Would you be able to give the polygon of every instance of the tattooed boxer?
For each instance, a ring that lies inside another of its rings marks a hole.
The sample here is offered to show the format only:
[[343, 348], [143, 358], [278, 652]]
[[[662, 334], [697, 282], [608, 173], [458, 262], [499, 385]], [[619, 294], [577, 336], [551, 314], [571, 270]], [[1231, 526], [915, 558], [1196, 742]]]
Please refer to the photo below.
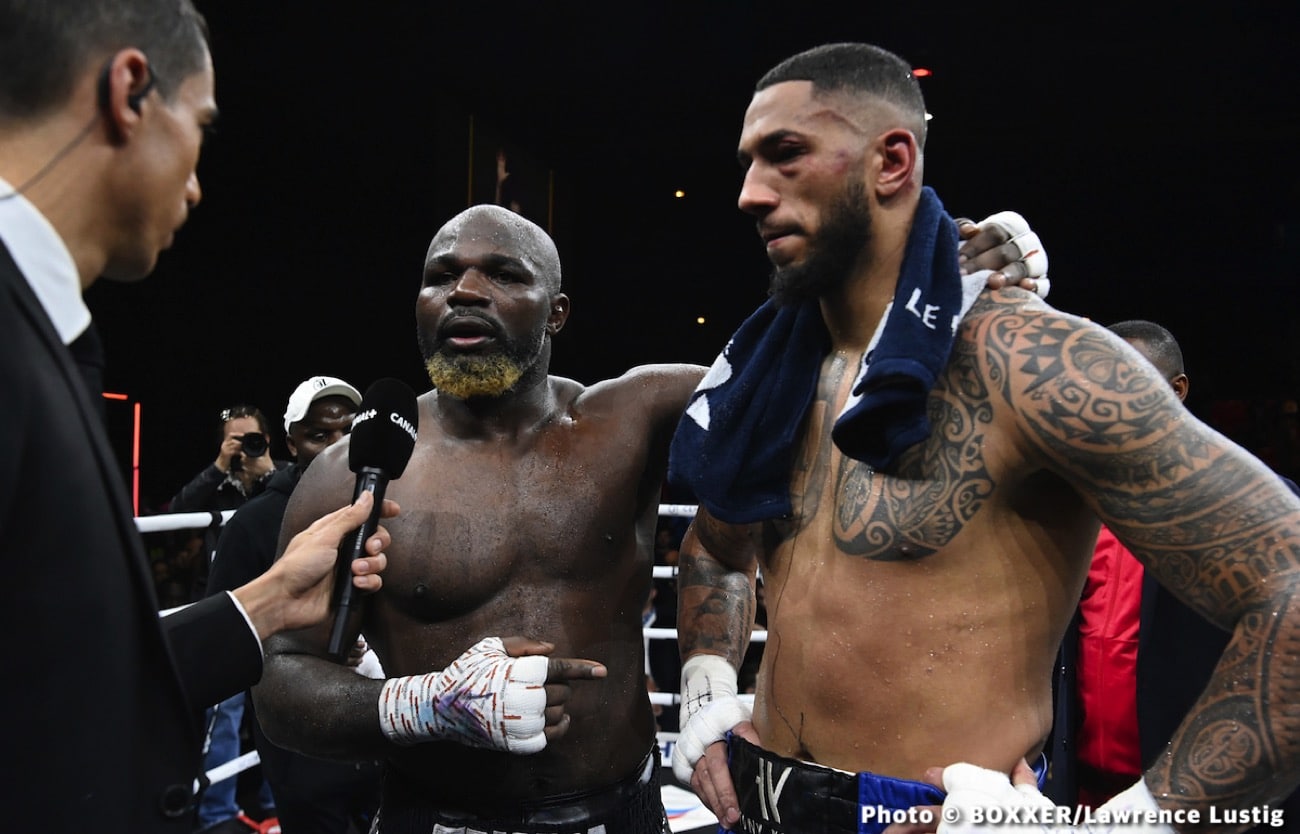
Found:
[[[1025, 760], [1036, 765], [1051, 722], [1051, 666], [1087, 571], [1100, 517], [1162, 583], [1234, 635], [1211, 683], [1164, 754], [1116, 801], [1126, 810], [1185, 810], [1264, 805], [1295, 786], [1300, 745], [1296, 651], [1300, 646], [1300, 503], [1263, 464], [1187, 414], [1163, 379], [1120, 338], [1016, 288], [971, 294], [951, 268], [952, 229], [934, 192], [922, 185], [926, 108], [906, 62], [871, 45], [836, 44], [795, 55], [760, 79], [744, 118], [738, 154], [744, 176], [738, 206], [754, 217], [772, 263], [774, 298], [741, 327], [694, 397], [673, 442], [671, 474], [695, 489], [702, 506], [681, 547], [679, 626], [683, 658], [683, 733], [674, 754], [675, 770], [729, 826], [762, 831], [880, 830], [897, 809], [942, 803], [944, 794], [922, 781], [930, 767], [962, 761], [981, 767], [972, 787], [970, 764], [944, 774], [954, 802], [999, 801], [1036, 794], [1031, 783], [1014, 790], [1008, 777]], [[735, 680], [754, 616], [753, 577], [762, 566], [769, 631], [752, 714], [735, 698]]]

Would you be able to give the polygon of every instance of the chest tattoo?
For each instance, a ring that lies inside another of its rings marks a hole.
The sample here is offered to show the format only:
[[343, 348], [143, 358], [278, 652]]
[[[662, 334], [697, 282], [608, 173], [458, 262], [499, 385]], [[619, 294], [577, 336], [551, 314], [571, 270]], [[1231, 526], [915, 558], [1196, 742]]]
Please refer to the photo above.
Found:
[[841, 459], [834, 481], [835, 498], [834, 534], [837, 548], [847, 555], [882, 561], [912, 559], [930, 555], [952, 541], [993, 492], [994, 484], [985, 464], [983, 443], [993, 416], [986, 387], [974, 369], [974, 357], [962, 355], [960, 347], [956, 347], [946, 375], [930, 395], [927, 407], [931, 428], [928, 439], [904, 452], [893, 472], [881, 473], [861, 462], [846, 457]]

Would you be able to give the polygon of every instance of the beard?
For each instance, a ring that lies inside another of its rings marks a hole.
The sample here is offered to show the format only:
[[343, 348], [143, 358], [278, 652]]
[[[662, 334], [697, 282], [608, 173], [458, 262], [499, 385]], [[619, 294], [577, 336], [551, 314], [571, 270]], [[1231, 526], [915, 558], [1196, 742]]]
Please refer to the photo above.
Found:
[[468, 399], [476, 397], [497, 397], [511, 389], [523, 375], [523, 368], [504, 354], [496, 353], [484, 356], [449, 356], [439, 353], [426, 360], [425, 367], [431, 382], [438, 391], [459, 399]]
[[871, 240], [871, 216], [864, 182], [850, 181], [839, 198], [829, 208], [821, 228], [809, 242], [809, 252], [802, 262], [772, 269], [769, 292], [776, 303], [783, 306], [818, 297], [843, 285], [848, 279]]
[[467, 353], [448, 351], [442, 338], [429, 342], [421, 332], [419, 340], [426, 370], [433, 386], [440, 392], [461, 400], [479, 397], [498, 397], [511, 390], [535, 363], [542, 349], [546, 332], [544, 327], [524, 340], [504, 339], [498, 348], [486, 353]]

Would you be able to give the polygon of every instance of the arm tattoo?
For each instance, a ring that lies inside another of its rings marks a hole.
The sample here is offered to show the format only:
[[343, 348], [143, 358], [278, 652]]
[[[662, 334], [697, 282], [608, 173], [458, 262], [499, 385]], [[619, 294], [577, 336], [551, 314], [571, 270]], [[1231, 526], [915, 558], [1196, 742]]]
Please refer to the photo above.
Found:
[[696, 553], [683, 549], [680, 554], [679, 582], [680, 586], [679, 644], [681, 654], [684, 658], [697, 651], [721, 655], [739, 669], [755, 619], [756, 601], [749, 574], [730, 569], [706, 553]]
[[1071, 482], [1156, 578], [1203, 615], [1233, 631], [1233, 637], [1209, 684], [1146, 779], [1166, 807], [1203, 807], [1208, 803], [1238, 807], [1278, 800], [1294, 787], [1293, 774], [1300, 760], [1300, 506], [1271, 471], [1188, 414], [1159, 375], [1111, 334], [1052, 311], [1004, 309], [982, 319], [974, 342], [985, 352], [986, 376], [1016, 416], [1028, 443], [1039, 450], [1046, 466]]
[[1155, 793], [1169, 791], [1166, 806], [1185, 807], [1208, 804], [1241, 807], [1275, 802], [1295, 788], [1290, 777], [1300, 756], [1300, 712], [1295, 707], [1300, 689], [1296, 671], [1300, 656], [1300, 646], [1294, 626], [1268, 613], [1253, 612], [1244, 616], [1209, 686], [1175, 734], [1165, 755], [1158, 759], [1147, 778]]

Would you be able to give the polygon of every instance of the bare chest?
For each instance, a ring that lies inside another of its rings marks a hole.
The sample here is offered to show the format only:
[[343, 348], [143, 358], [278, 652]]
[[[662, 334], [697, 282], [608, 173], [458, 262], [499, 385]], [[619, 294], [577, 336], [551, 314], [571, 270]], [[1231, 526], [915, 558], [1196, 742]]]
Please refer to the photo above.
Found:
[[848, 366], [828, 360], [815, 403], [809, 414], [792, 477], [792, 517], [778, 525], [778, 539], [792, 549], [802, 536], [808, 546], [866, 560], [891, 561], [920, 559], [940, 551], [962, 533], [998, 496], [1001, 443], [987, 392], [959, 391], [942, 379], [928, 398], [926, 414], [930, 427], [928, 438], [906, 450], [886, 473], [842, 454], [831, 440], [831, 430], [852, 384]]
[[637, 527], [646, 515], [640, 485], [645, 476], [646, 458], [615, 448], [618, 443], [575, 443], [563, 433], [518, 452], [489, 444], [430, 444], [419, 449], [408, 470], [418, 476], [393, 483], [389, 493], [404, 509], [388, 526], [393, 538], [383, 592], [385, 605], [397, 608], [405, 618], [433, 624], [496, 608], [509, 611], [520, 594], [531, 595], [535, 603], [560, 594], [562, 588], [610, 588], [624, 582], [639, 558]]

